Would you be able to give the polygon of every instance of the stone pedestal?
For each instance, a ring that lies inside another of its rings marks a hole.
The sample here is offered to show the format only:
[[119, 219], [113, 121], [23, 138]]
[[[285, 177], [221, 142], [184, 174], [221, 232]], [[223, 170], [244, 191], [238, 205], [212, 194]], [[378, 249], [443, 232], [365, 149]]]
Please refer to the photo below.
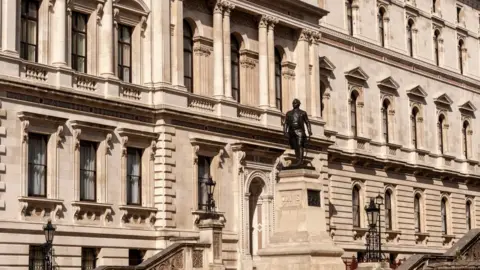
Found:
[[223, 265], [222, 248], [222, 231], [224, 226], [225, 220], [223, 213], [213, 212], [205, 212], [199, 211], [194, 213], [197, 217], [195, 222], [200, 231], [200, 238], [199, 242], [202, 243], [210, 244], [210, 248], [206, 249], [207, 254], [206, 254], [209, 265], [208, 269], [213, 270], [224, 270], [225, 266]]
[[325, 209], [322, 193], [322, 185], [319, 179], [319, 174], [313, 169], [283, 169], [279, 174], [279, 181], [276, 185], [276, 229], [266, 248], [259, 250], [260, 260], [257, 265], [257, 270], [286, 270], [290, 269], [301, 270], [306, 269], [327, 270], [345, 270], [345, 265], [341, 258], [344, 251], [335, 245], [326, 230]]

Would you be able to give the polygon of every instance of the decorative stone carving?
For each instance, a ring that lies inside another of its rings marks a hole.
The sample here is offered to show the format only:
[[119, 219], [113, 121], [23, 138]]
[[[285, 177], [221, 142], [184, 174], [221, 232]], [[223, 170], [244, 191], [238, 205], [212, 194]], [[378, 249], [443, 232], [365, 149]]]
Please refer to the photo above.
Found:
[[72, 202], [73, 210], [73, 218], [75, 223], [84, 224], [93, 224], [106, 226], [113, 221], [112, 211], [111, 204], [98, 203], [94, 202], [87, 202], [82, 201], [78, 202]]
[[122, 157], [125, 157], [127, 154], [127, 150], [128, 136], [121, 136], [121, 140], [122, 152]]
[[28, 128], [30, 123], [29, 120], [24, 120], [20, 123], [22, 124], [21, 134], [22, 142], [24, 143], [28, 143]]
[[80, 147], [80, 141], [81, 129], [73, 129], [74, 148], [76, 150], [78, 150]]
[[113, 144], [112, 145], [112, 140], [113, 136], [112, 133], [108, 133], [106, 136], [105, 145], [105, 154], [107, 155], [109, 154]]
[[34, 197], [19, 197], [20, 215], [21, 220], [37, 221], [45, 221], [49, 219], [56, 221], [63, 218], [63, 200], [57, 200], [44, 198]]
[[104, 7], [103, 3], [98, 3], [97, 6], [96, 10], [97, 16], [97, 24], [101, 24], [101, 21], [103, 17], [104, 12], [103, 9]]
[[155, 208], [144, 207], [127, 205], [125, 206], [120, 206], [119, 208], [122, 212], [121, 221], [124, 226], [131, 227], [146, 227], [153, 228], [156, 220], [155, 215], [156, 217], [157, 209]]
[[57, 146], [61, 146], [62, 140], [63, 142], [64, 134], [64, 127], [65, 126], [61, 125], [59, 126], [58, 127], [56, 133], [56, 140]]
[[202, 268], [203, 266], [203, 250], [194, 250], [192, 256], [192, 267], [197, 268]]
[[151, 147], [150, 156], [150, 160], [154, 160], [155, 158], [155, 156], [157, 148], [157, 142], [156, 140], [152, 140], [151, 142], [150, 149]]

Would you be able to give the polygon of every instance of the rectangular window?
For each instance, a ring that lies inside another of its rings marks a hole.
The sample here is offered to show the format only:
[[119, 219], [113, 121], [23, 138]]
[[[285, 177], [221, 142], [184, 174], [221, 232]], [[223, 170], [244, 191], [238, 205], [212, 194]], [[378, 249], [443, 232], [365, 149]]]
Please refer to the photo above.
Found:
[[198, 209], [201, 210], [207, 210], [208, 195], [207, 192], [207, 186], [206, 184], [211, 176], [210, 174], [210, 170], [211, 158], [209, 157], [203, 156], [199, 156], [198, 159]]
[[456, 9], [456, 17], [457, 23], [460, 23], [460, 17], [462, 16], [460, 16], [462, 8], [459, 6], [457, 6]]
[[351, 124], [351, 131], [353, 135], [353, 136], [357, 136], [357, 120], [356, 105], [356, 101], [354, 100], [352, 100], [350, 104], [350, 114], [351, 114], [350, 118]]
[[133, 148], [128, 148], [127, 151], [127, 204], [141, 205], [141, 171], [142, 169], [141, 164], [142, 150]]
[[414, 199], [414, 216], [415, 232], [420, 232], [421, 230], [421, 220], [420, 199], [417, 194]]
[[347, 0], [346, 3], [347, 22], [348, 31], [349, 35], [353, 35], [353, 21], [352, 6], [352, 2], [351, 4], [350, 0]]
[[82, 248], [81, 267], [82, 270], [91, 270], [96, 268], [97, 254], [97, 252], [95, 248]]
[[35, 196], [46, 197], [47, 166], [47, 148], [48, 136], [39, 134], [30, 133], [28, 142], [29, 146], [28, 151], [28, 196]]
[[30, 246], [29, 249], [29, 270], [41, 270], [45, 269], [44, 260], [44, 250], [43, 246]]
[[142, 263], [143, 262], [143, 258], [145, 254], [145, 251], [136, 249], [129, 249], [129, 266], [136, 266]]
[[131, 79], [132, 72], [131, 68], [132, 52], [131, 48], [132, 44], [132, 28], [128, 26], [123, 25], [119, 25], [118, 28], [118, 75], [119, 79], [125, 82], [131, 83]]
[[73, 69], [79, 72], [86, 73], [87, 69], [86, 67], [87, 63], [86, 51], [87, 49], [87, 29], [88, 15], [76, 12], [72, 12], [72, 69]]
[[20, 57], [25, 60], [37, 62], [38, 60], [38, 18], [39, 2], [34, 0], [22, 0], [21, 5], [21, 26], [20, 49]]
[[93, 142], [81, 141], [80, 146], [80, 199], [84, 201], [96, 201], [96, 182], [97, 178], [96, 171], [96, 158], [97, 144]]

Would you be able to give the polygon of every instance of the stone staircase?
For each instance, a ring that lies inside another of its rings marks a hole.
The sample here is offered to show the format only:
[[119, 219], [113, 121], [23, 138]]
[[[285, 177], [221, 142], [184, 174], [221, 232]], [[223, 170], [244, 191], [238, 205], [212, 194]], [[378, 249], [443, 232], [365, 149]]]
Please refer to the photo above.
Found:
[[180, 270], [184, 269], [187, 270], [194, 269], [192, 270], [208, 269], [209, 265], [207, 258], [207, 254], [206, 250], [210, 248], [210, 244], [194, 243], [175, 243], [136, 266], [99, 266], [93, 270]]

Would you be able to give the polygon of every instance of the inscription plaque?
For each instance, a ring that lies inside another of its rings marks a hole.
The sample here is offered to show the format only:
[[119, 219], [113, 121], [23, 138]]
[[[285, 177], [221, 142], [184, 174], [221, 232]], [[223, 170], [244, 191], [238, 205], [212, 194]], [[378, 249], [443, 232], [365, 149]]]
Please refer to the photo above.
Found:
[[282, 205], [281, 203], [282, 208], [285, 207], [297, 207], [301, 206], [301, 191], [285, 191], [281, 192], [281, 199]]

